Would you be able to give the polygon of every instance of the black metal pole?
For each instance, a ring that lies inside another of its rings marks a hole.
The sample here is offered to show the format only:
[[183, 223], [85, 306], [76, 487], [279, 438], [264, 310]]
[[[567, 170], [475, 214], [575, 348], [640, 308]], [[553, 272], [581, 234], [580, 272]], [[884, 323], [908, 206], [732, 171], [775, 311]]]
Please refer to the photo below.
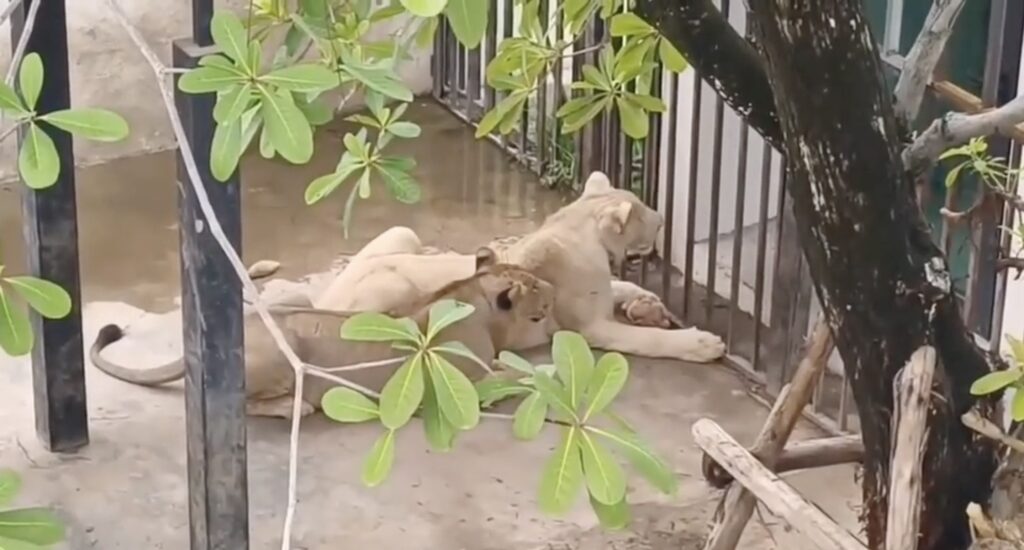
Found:
[[[68, 316], [59, 320], [42, 319], [38, 314], [31, 312], [33, 329], [37, 337], [32, 354], [34, 398], [36, 431], [44, 447], [53, 452], [70, 452], [86, 445], [89, 441], [84, 371], [74, 158], [71, 135], [41, 122], [42, 127], [55, 143], [61, 167], [58, 181], [46, 190], [34, 191], [24, 187], [23, 197], [24, 233], [30, 274], [57, 283], [71, 295], [72, 309]], [[28, 11], [33, 3], [42, 1], [26, 51], [40, 54], [45, 70], [44, 82], [36, 109], [41, 114], [68, 108], [70, 104], [65, 1], [61, 0], [26, 0], [12, 13], [12, 46], [22, 37]]]
[[[179, 150], [178, 163], [182, 293], [183, 344], [186, 372], [185, 382], [186, 426], [191, 550], [247, 550], [249, 546], [244, 365], [241, 284], [226, 257], [211, 234], [189, 181], [184, 162]], [[241, 218], [239, 178], [237, 172], [226, 182], [217, 182], [209, 170], [210, 152], [215, 125], [212, 114], [216, 99], [214, 94], [192, 95], [176, 91], [176, 103], [205, 188], [218, 219], [234, 248], [241, 253]], [[194, 40], [180, 40], [173, 43], [173, 61], [176, 68], [194, 68], [201, 57], [216, 52], [212, 47], [199, 47]], [[193, 0], [194, 27], [198, 33], [209, 28], [209, 1]]]

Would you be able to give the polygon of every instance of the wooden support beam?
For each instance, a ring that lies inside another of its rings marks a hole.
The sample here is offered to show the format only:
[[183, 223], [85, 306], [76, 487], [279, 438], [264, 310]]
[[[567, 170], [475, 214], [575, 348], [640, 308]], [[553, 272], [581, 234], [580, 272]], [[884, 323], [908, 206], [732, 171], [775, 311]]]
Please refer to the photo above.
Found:
[[900, 374], [897, 381], [893, 436], [886, 538], [885, 550], [917, 550], [921, 500], [921, 472], [926, 440], [927, 423], [936, 358], [935, 349], [929, 346], [923, 346], [916, 350]]
[[[773, 470], [785, 445], [804, 409], [811, 399], [814, 388], [821, 376], [834, 345], [830, 330], [825, 321], [818, 321], [806, 353], [795, 372], [792, 382], [781, 391], [777, 400], [750, 452], [766, 468]], [[705, 550], [735, 550], [756, 505], [756, 499], [751, 492], [741, 487], [737, 487], [727, 495], [721, 520], [713, 527], [705, 545]], [[713, 459], [717, 458], [711, 453], [707, 453]]]
[[[863, 460], [864, 450], [862, 439], [858, 434], [833, 437], [819, 438], [795, 442], [788, 445], [778, 457], [773, 471], [780, 473], [860, 462]], [[728, 472], [712, 460], [708, 459], [704, 465], [704, 475], [709, 484], [718, 489], [723, 489], [729, 486], [734, 480]]]
[[700, 419], [693, 425], [692, 432], [696, 443], [728, 471], [744, 487], [766, 506], [769, 511], [783, 520], [797, 532], [806, 537], [819, 548], [831, 550], [865, 550], [865, 546], [853, 534], [839, 526], [821, 510], [801, 496], [783, 480], [767, 468], [755, 457], [738, 443], [714, 422], [708, 419]]
[[[244, 364], [242, 312], [242, 287], [226, 256], [209, 230], [191, 185], [181, 184], [179, 205], [181, 250], [183, 345], [186, 369], [185, 386], [186, 432], [191, 550], [245, 550], [249, 548]], [[234, 248], [241, 253], [241, 228], [240, 186], [236, 172], [227, 182], [216, 181], [210, 173], [210, 153], [214, 129], [213, 111], [215, 94], [196, 95], [180, 92], [175, 85], [177, 107], [207, 193], [220, 223]], [[172, 54], [175, 68], [194, 68], [202, 56], [217, 52], [213, 47], [200, 48], [191, 40], [174, 41]], [[179, 152], [178, 180], [189, 178]]]
[[[43, 319], [33, 309], [30, 313], [36, 340], [32, 353], [32, 370], [36, 433], [43, 446], [53, 452], [70, 452], [87, 445], [89, 440], [83, 349], [77, 215], [74, 154], [71, 135], [42, 121], [40, 126], [54, 142], [60, 163], [58, 181], [51, 187], [36, 191], [23, 187], [24, 232], [29, 274], [57, 283], [70, 294], [72, 305], [69, 315], [61, 319]], [[70, 99], [65, 0], [23, 0], [11, 15], [12, 46], [18, 42], [23, 32], [28, 12], [34, 3], [40, 2], [32, 35], [28, 39], [26, 53], [39, 53], [45, 68], [45, 76], [36, 109], [39, 115], [70, 108]]]

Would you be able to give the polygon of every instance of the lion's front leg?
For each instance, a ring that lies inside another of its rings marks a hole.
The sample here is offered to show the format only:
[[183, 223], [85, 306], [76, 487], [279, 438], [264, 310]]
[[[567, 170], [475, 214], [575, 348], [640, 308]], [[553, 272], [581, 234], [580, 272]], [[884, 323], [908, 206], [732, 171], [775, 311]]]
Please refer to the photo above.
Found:
[[611, 320], [598, 320], [586, 326], [580, 331], [591, 345], [605, 350], [653, 358], [668, 358], [701, 363], [711, 362], [721, 358], [725, 351], [725, 345], [721, 338], [712, 333], [693, 328], [677, 330], [667, 330], [659, 328], [634, 326]]
[[667, 328], [682, 328], [682, 323], [667, 307], [657, 295], [633, 283], [627, 281], [613, 280], [611, 283], [614, 307], [617, 311], [621, 311], [631, 324], [639, 326]]
[[[268, 399], [247, 399], [246, 404], [246, 415], [256, 417], [270, 417], [292, 419], [294, 408], [294, 397], [289, 395]], [[306, 401], [302, 401], [300, 415], [304, 417], [315, 412], [315, 407]]]

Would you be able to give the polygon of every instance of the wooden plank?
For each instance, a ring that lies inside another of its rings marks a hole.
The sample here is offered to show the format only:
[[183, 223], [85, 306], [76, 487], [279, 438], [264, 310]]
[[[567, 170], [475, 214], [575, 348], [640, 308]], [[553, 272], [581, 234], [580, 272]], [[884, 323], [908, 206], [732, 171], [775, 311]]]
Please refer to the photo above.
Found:
[[927, 423], [936, 358], [935, 349], [929, 346], [923, 346], [914, 352], [905, 368], [901, 372], [897, 382], [897, 400], [894, 422], [889, 496], [885, 550], [917, 550], [919, 522], [921, 502], [921, 473], [927, 429]]
[[[791, 383], [784, 387], [750, 452], [767, 468], [774, 469], [776, 462], [804, 409], [809, 402], [834, 346], [830, 330], [823, 320], [817, 323], [806, 353], [799, 365]], [[721, 521], [714, 526], [704, 546], [705, 550], [735, 550], [747, 523], [752, 515], [756, 504], [754, 495], [740, 487], [728, 494]]]
[[[40, 126], [54, 142], [61, 167], [57, 182], [46, 190], [34, 191], [24, 185], [22, 197], [28, 273], [58, 284], [69, 293], [72, 303], [71, 314], [61, 319], [43, 319], [33, 309], [30, 314], [36, 342], [31, 354], [36, 433], [43, 446], [53, 452], [70, 452], [87, 445], [89, 438], [82, 333], [81, 300], [74, 154], [71, 135], [41, 121]], [[46, 72], [36, 109], [39, 115], [70, 108], [70, 99], [65, 0], [25, 0], [12, 12], [11, 45], [18, 43], [24, 29], [26, 16], [33, 3], [40, 2], [33, 31], [28, 41], [26, 53], [39, 53]]]
[[[772, 471], [779, 473], [859, 462], [863, 461], [864, 449], [862, 439], [860, 435], [847, 435], [843, 436], [819, 438], [794, 442], [781, 452]], [[722, 489], [728, 487], [734, 480], [731, 475], [711, 459], [705, 461], [703, 473], [709, 484], [716, 488]]]
[[838, 525], [815, 505], [807, 501], [783, 480], [767, 468], [755, 457], [738, 443], [714, 422], [708, 419], [700, 419], [693, 425], [692, 432], [697, 444], [708, 453], [773, 513], [820, 548], [832, 550], [865, 550], [865, 546], [851, 533]]

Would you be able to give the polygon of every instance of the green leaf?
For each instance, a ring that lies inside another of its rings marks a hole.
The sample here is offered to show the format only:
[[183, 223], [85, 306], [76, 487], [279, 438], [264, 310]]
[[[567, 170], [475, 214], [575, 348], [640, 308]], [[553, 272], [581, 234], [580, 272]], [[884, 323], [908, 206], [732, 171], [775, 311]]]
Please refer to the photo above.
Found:
[[210, 165], [211, 173], [219, 182], [226, 182], [236, 170], [242, 153], [242, 125], [240, 119], [236, 117], [233, 121], [216, 125], [211, 145], [210, 158]]
[[177, 83], [178, 89], [189, 94], [198, 94], [215, 92], [227, 90], [234, 86], [244, 83], [245, 77], [220, 66], [201, 66], [190, 70], [179, 77]]
[[1019, 422], [1024, 421], [1024, 390], [1018, 387], [1015, 391], [1011, 409], [1012, 413], [1012, 417], [1014, 421]]
[[599, 359], [586, 391], [586, 397], [587, 407], [582, 419], [584, 423], [595, 414], [603, 411], [615, 398], [624, 386], [628, 376], [628, 364], [626, 359], [622, 354], [615, 352], [607, 352]]
[[346, 151], [343, 155], [335, 172], [317, 178], [308, 185], [305, 191], [305, 200], [307, 205], [314, 204], [332, 192], [357, 170], [363, 167], [362, 162], [349, 152]]
[[271, 72], [260, 77], [259, 80], [276, 86], [282, 89], [298, 92], [320, 92], [332, 89], [340, 85], [339, 75], [325, 66], [320, 64], [307, 63], [298, 65], [288, 66]]
[[[248, 63], [248, 43], [246, 31], [242, 23], [235, 14], [227, 10], [216, 10], [210, 22], [212, 38], [221, 51], [233, 60], [240, 63]], [[254, 71], [256, 67], [248, 67]]]
[[364, 170], [356, 184], [358, 189], [360, 198], [367, 199], [371, 196], [370, 175], [369, 170]]
[[410, 159], [405, 159], [394, 157], [386, 157], [379, 160], [376, 164], [376, 168], [382, 177], [389, 191], [397, 201], [407, 204], [414, 204], [420, 201], [423, 192], [420, 187], [410, 174], [408, 168]]
[[974, 381], [970, 389], [970, 393], [977, 396], [990, 394], [1000, 390], [1011, 384], [1015, 383], [1024, 376], [1024, 370], [1017, 368], [1010, 368], [1012, 369], [991, 372]]
[[959, 164], [950, 170], [947, 174], [945, 178], [945, 184], [946, 188], [951, 188], [957, 183], [960, 172], [968, 165], [967, 161]]
[[71, 297], [63, 288], [56, 284], [46, 280], [29, 276], [16, 276], [4, 279], [28, 304], [42, 316], [51, 319], [60, 319], [65, 317], [70, 313], [72, 306]]
[[534, 373], [534, 368], [527, 360], [512, 352], [507, 350], [505, 351], [501, 351], [498, 356], [498, 361], [512, 369], [531, 375]]
[[619, 111], [622, 128], [625, 134], [634, 139], [642, 139], [648, 134], [648, 117], [640, 106], [626, 98], [619, 97], [614, 100]]
[[411, 14], [422, 17], [431, 17], [440, 14], [445, 8], [448, 0], [401, 0], [401, 3]]
[[[562, 133], [565, 134], [574, 132], [581, 128], [592, 120], [611, 103], [608, 96], [593, 95], [575, 99], [565, 104], [559, 111], [558, 117], [563, 117], [563, 124]], [[578, 101], [580, 103], [572, 103]]]
[[666, 107], [662, 100], [656, 97], [648, 95], [644, 95], [629, 93], [624, 94], [624, 98], [630, 102], [635, 104], [646, 111], [660, 113], [665, 111]]
[[213, 117], [216, 122], [221, 124], [234, 121], [242, 116], [249, 108], [253, 101], [254, 96], [252, 92], [252, 87], [250, 83], [246, 82], [230, 88], [219, 95], [213, 111]]
[[55, 111], [39, 118], [76, 136], [98, 141], [112, 142], [121, 140], [128, 136], [129, 130], [127, 121], [118, 114], [108, 110], [93, 108], [78, 108]]
[[572, 419], [578, 418], [574, 409], [571, 404], [568, 392], [553, 378], [549, 375], [536, 370], [533, 377], [534, 385], [548, 403]]
[[487, 28], [490, 2], [483, 0], [449, 0], [445, 12], [453, 32], [458, 40], [468, 49], [474, 49], [479, 46]]
[[565, 387], [568, 394], [569, 403], [574, 411], [580, 404], [594, 370], [594, 357], [587, 342], [582, 335], [574, 332], [562, 330], [555, 333], [553, 337], [552, 352], [552, 358], [557, 370], [560, 379]]
[[452, 449], [453, 444], [457, 431], [445, 417], [438, 404], [436, 390], [430, 376], [427, 376], [425, 382], [425, 392], [423, 401], [422, 414], [426, 439], [433, 449], [442, 452], [446, 452]]
[[479, 423], [480, 414], [479, 405], [479, 398], [473, 385], [468, 378], [444, 357], [435, 353], [428, 353], [428, 365], [430, 376], [436, 391], [439, 407], [453, 427], [460, 430], [466, 430], [471, 429]]
[[446, 328], [470, 316], [475, 310], [474, 306], [451, 299], [444, 299], [435, 303], [430, 307], [427, 340], [431, 341], [442, 331]]
[[402, 138], [417, 138], [421, 133], [421, 127], [413, 122], [400, 121], [390, 124], [387, 128], [388, 132]]
[[616, 37], [629, 36], [639, 34], [647, 34], [655, 32], [653, 28], [645, 21], [638, 16], [632, 13], [621, 13], [613, 16], [610, 21], [610, 30], [611, 36]]
[[545, 399], [537, 392], [532, 392], [529, 396], [524, 399], [517, 408], [514, 416], [513, 427], [513, 433], [517, 438], [525, 440], [531, 440], [537, 437], [544, 425], [547, 413], [548, 405]]
[[364, 461], [362, 473], [362, 482], [369, 487], [375, 487], [384, 481], [390, 472], [394, 462], [395, 446], [395, 430], [388, 430], [376, 441], [369, 454]]
[[591, 495], [589, 499], [593, 510], [603, 528], [610, 530], [620, 530], [628, 526], [631, 520], [630, 510], [625, 498], [613, 505], [607, 505], [600, 502]]
[[34, 51], [24, 56], [19, 71], [19, 82], [20, 90], [29, 110], [35, 110], [42, 87], [44, 79], [44, 73], [43, 64], [40, 55]]
[[23, 180], [30, 188], [37, 189], [46, 188], [56, 183], [61, 169], [60, 160], [54, 142], [43, 130], [33, 123], [29, 123], [19, 153], [19, 171]]
[[529, 387], [524, 386], [516, 381], [503, 378], [496, 376], [490, 376], [476, 383], [474, 387], [479, 397], [481, 408], [487, 408], [491, 406], [496, 402], [532, 391]]
[[674, 45], [669, 42], [667, 38], [663, 37], [659, 40], [658, 50], [659, 57], [666, 69], [673, 72], [680, 73], [684, 71], [688, 68], [688, 62]]
[[399, 320], [380, 313], [372, 312], [360, 312], [345, 320], [340, 329], [341, 339], [370, 342], [406, 341], [414, 343], [418, 342], [418, 334], [411, 332], [410, 328]]
[[472, 361], [480, 365], [483, 370], [489, 369], [489, 366], [470, 349], [466, 345], [456, 341], [451, 341], [431, 347], [431, 350], [437, 353], [443, 353], [463, 357]]
[[413, 97], [412, 93], [390, 67], [382, 65], [371, 65], [352, 60], [347, 60], [342, 69], [368, 88], [389, 97], [403, 101], [412, 101]]
[[0, 512], [0, 537], [41, 546], [51, 546], [63, 541], [65, 537], [65, 532], [62, 522], [52, 511], [44, 508], [26, 508]]
[[273, 148], [287, 160], [295, 164], [302, 164], [308, 162], [312, 156], [313, 150], [313, 140], [312, 129], [302, 112], [298, 109], [290, 92], [283, 90], [274, 92], [261, 88], [263, 100], [262, 107], [262, 113], [265, 124], [265, 131]]
[[402, 14], [406, 11], [401, 5], [393, 4], [392, 5], [383, 7], [373, 12], [369, 18], [369, 22], [374, 23], [390, 19]]
[[1014, 359], [1019, 365], [1024, 366], [1024, 342], [1008, 334], [1005, 337], [1011, 349], [1011, 352]]
[[327, 391], [321, 399], [321, 404], [324, 414], [337, 422], [352, 423], [357, 423], [379, 418], [379, 412], [378, 405], [370, 399], [362, 394], [351, 389], [343, 387], [334, 387]]
[[583, 468], [580, 456], [579, 443], [579, 428], [573, 426], [566, 429], [561, 443], [546, 463], [542, 475], [538, 500], [541, 510], [545, 513], [556, 516], [565, 514], [572, 506], [578, 495], [583, 483]]
[[22, 101], [14, 90], [3, 82], [0, 82], [0, 110], [19, 115], [24, 115], [30, 111], [23, 105]]
[[417, 47], [424, 48], [430, 46], [433, 42], [436, 30], [439, 24], [439, 17], [431, 17], [433, 18], [426, 19], [420, 26], [414, 38], [414, 42]]
[[609, 452], [600, 445], [586, 432], [580, 432], [579, 442], [584, 472], [589, 493], [596, 500], [607, 505], [614, 505], [625, 498], [626, 486], [625, 474]]
[[668, 466], [659, 458], [635, 435], [589, 426], [584, 428], [591, 433], [604, 437], [613, 443], [622, 453], [638, 472], [643, 477], [656, 488], [666, 494], [674, 494], [678, 487], [678, 481]]
[[320, 101], [297, 101], [295, 105], [302, 111], [309, 123], [315, 126], [320, 126], [333, 121], [334, 115], [331, 108]]
[[421, 404], [424, 392], [423, 355], [415, 354], [407, 359], [403, 365], [388, 381], [381, 392], [379, 408], [381, 421], [384, 426], [393, 430], [405, 425]]
[[529, 96], [529, 90], [517, 90], [501, 101], [489, 112], [485, 114], [478, 125], [475, 135], [478, 138], [488, 135], [496, 128], [500, 129], [503, 124], [509, 120], [518, 120], [524, 105]]
[[17, 495], [21, 487], [21, 478], [15, 471], [8, 469], [0, 469], [0, 506], [4, 506], [11, 502]]

